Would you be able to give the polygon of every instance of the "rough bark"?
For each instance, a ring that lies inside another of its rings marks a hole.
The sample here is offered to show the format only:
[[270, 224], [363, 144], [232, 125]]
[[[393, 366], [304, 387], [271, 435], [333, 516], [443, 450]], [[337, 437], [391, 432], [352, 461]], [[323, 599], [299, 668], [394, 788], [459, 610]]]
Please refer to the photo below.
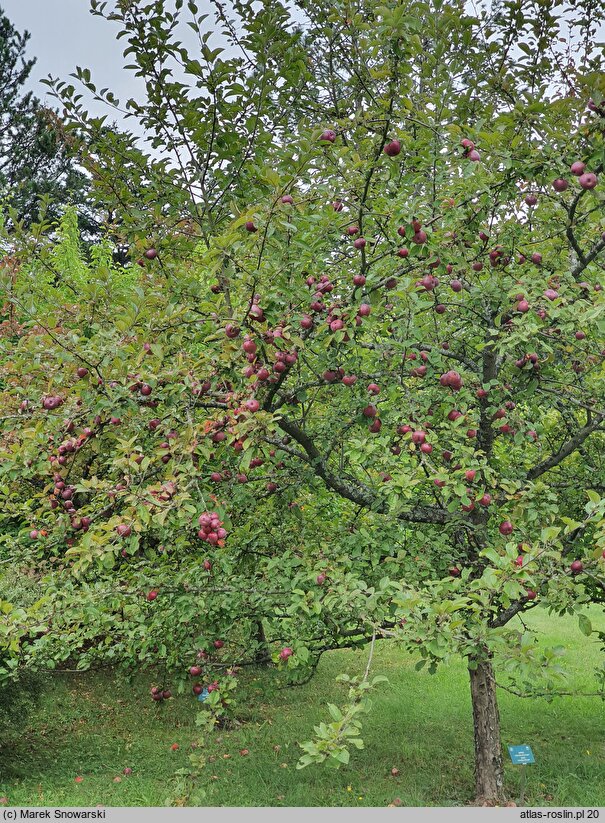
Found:
[[503, 762], [500, 735], [500, 723], [496, 692], [496, 684], [491, 662], [485, 657], [469, 659], [469, 668], [474, 730], [475, 764], [475, 783], [477, 803], [500, 804], [504, 799], [503, 774]]

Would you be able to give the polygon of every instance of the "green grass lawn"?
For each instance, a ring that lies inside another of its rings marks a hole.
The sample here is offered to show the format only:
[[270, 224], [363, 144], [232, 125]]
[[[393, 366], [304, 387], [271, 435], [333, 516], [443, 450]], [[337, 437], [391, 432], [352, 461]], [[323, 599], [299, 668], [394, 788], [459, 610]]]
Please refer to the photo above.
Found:
[[[364, 726], [365, 750], [352, 753], [350, 765], [338, 771], [319, 766], [297, 771], [295, 767], [301, 752], [296, 742], [311, 738], [313, 724], [328, 718], [324, 703], [341, 703], [346, 692], [334, 679], [339, 672], [361, 673], [366, 652], [341, 652], [324, 655], [316, 677], [307, 685], [276, 691], [270, 673], [258, 671], [240, 715], [244, 724], [233, 730], [212, 733], [206, 747], [207, 763], [191, 792], [191, 785], [176, 773], [191, 766], [188, 757], [199, 735], [194, 722], [198, 704], [187, 694], [159, 706], [151, 702], [148, 691], [154, 673], [142, 673], [131, 684], [112, 674], [56, 675], [47, 684], [26, 728], [7, 741], [0, 753], [0, 791], [13, 805], [160, 806], [167, 804], [232, 806], [385, 806], [398, 797], [405, 806], [469, 804], [473, 795], [473, 749], [468, 677], [462, 662], [444, 667], [434, 676], [414, 670], [414, 661], [386, 642], [377, 649], [374, 673], [386, 673], [390, 682], [380, 686]], [[551, 702], [519, 698], [500, 690], [503, 744], [530, 743], [538, 763], [528, 769], [527, 805], [605, 806], [605, 708], [599, 698], [561, 698]], [[599, 663], [599, 644], [579, 633], [576, 620], [555, 619], [535, 609], [530, 622], [543, 633], [545, 643], [575, 645], [567, 660], [574, 677], [568, 687], [594, 690], [593, 668]], [[507, 764], [506, 777], [508, 794], [516, 800], [519, 783], [519, 769]], [[603, 610], [591, 611], [594, 626], [605, 631]], [[126, 766], [134, 770], [128, 778], [121, 773]], [[391, 776], [392, 767], [399, 768], [399, 776]]]

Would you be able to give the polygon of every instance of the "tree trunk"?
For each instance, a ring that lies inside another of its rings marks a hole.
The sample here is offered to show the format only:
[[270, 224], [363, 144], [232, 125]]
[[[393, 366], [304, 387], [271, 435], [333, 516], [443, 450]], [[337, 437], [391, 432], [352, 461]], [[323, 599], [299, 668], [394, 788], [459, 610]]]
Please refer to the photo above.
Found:
[[257, 647], [255, 657], [256, 664], [264, 665], [268, 665], [271, 659], [269, 645], [267, 640], [263, 623], [261, 619], [259, 619], [256, 624], [256, 629], [254, 633], [255, 639], [257, 643]]
[[504, 800], [503, 775], [503, 762], [500, 735], [500, 721], [496, 693], [495, 679], [491, 662], [485, 657], [469, 658], [469, 669], [474, 729], [476, 799], [478, 803], [499, 804]]

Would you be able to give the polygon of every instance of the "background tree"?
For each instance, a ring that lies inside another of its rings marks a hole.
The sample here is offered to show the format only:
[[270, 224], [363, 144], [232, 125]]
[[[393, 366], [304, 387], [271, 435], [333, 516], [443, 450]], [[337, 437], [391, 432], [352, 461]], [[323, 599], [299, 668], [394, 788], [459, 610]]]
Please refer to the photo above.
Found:
[[[326, 649], [394, 637], [432, 669], [454, 654], [467, 660], [473, 708], [477, 798], [496, 803], [505, 794], [495, 676], [518, 689], [554, 693], [559, 665], [555, 650], [539, 653], [514, 617], [536, 606], [578, 614], [582, 632], [593, 634], [582, 608], [603, 593], [602, 425], [605, 419], [603, 388], [602, 195], [598, 178], [604, 160], [601, 55], [590, 37], [601, 12], [572, 16], [535, 2], [504, 6], [475, 19], [459, 4], [296, 4], [306, 20], [294, 31], [281, 4], [235, 4], [245, 33], [238, 35], [219, 6], [218, 18], [246, 55], [228, 59], [211, 50], [194, 2], [187, 5], [200, 31], [200, 56], [192, 61], [175, 38], [182, 2], [170, 13], [162, 3], [119, 2], [107, 14], [122, 24], [128, 53], [147, 82], [149, 101], [126, 104], [147, 128], [157, 160], [130, 136], [116, 134], [88, 116], [69, 85], [56, 82], [55, 90], [91, 148], [86, 162], [141, 266], [117, 271], [103, 262], [88, 267], [73, 244], [66, 254], [40, 240], [22, 246], [23, 273], [10, 292], [23, 327], [5, 352], [4, 401], [3, 509], [23, 528], [9, 546], [15, 556], [35, 552], [40, 573], [61, 567], [45, 581], [51, 630], [25, 644], [23, 660], [147, 660], [212, 682], [208, 705], [223, 712], [232, 698], [234, 667], [257, 662], [267, 644], [277, 665], [308, 671]], [[356, 715], [369, 685], [369, 671], [351, 687], [351, 705], [306, 745], [301, 763], [348, 760], [348, 745], [359, 745]], [[323, 55], [319, 70], [311, 76], [307, 55]], [[39, 266], [57, 273], [41, 289]], [[174, 80], [172, 59], [192, 82]]]
[[19, 33], [0, 8], [0, 194], [5, 205], [14, 208], [13, 219], [28, 225], [39, 220], [44, 211], [50, 220], [57, 218], [66, 202], [78, 205], [82, 229], [88, 232], [98, 230], [98, 226], [87, 203], [88, 178], [79, 166], [70, 149], [71, 140], [66, 135], [63, 123], [57, 113], [42, 104], [32, 91], [24, 91], [36, 59], [28, 59], [26, 52], [30, 33]]

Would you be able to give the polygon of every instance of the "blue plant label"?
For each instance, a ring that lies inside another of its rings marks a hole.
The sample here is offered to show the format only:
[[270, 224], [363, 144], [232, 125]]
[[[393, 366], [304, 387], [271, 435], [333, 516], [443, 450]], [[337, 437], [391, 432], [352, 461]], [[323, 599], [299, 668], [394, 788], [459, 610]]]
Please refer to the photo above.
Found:
[[531, 747], [528, 745], [519, 745], [517, 746], [508, 746], [509, 755], [513, 764], [517, 765], [534, 764], [535, 760]]
[[204, 689], [197, 697], [198, 701], [203, 702], [208, 698], [209, 694], [208, 690]]

